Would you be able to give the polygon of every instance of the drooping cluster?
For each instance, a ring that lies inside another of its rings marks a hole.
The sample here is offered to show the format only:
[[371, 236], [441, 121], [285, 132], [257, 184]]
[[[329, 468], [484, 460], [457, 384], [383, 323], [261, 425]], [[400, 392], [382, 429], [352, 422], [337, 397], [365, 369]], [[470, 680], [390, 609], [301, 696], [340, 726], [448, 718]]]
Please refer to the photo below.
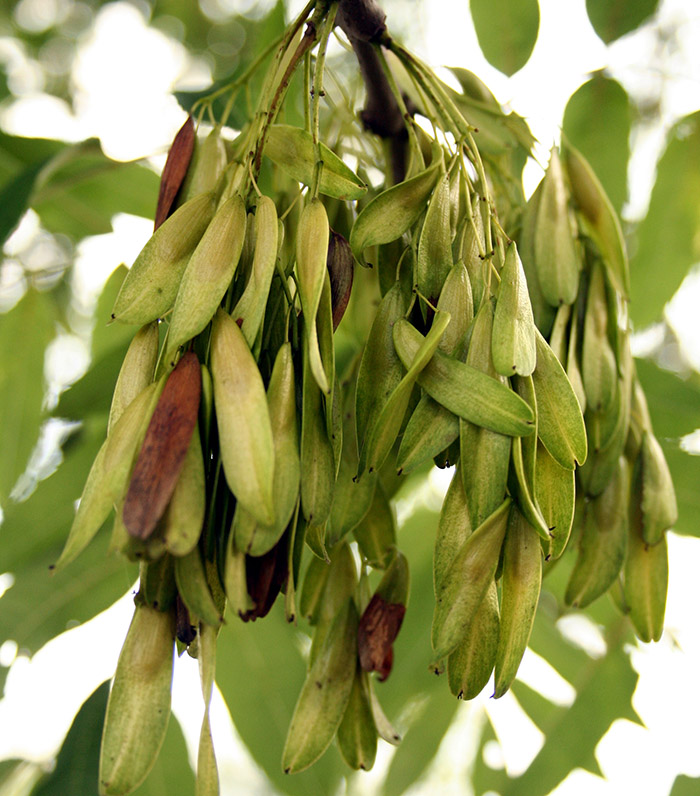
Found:
[[[320, 100], [332, 14], [320, 3], [304, 33], [307, 9], [285, 34], [266, 75], [257, 114], [231, 141], [221, 120], [205, 137], [190, 116], [176, 137], [163, 172], [154, 232], [123, 281], [110, 320], [137, 326], [114, 391], [107, 438], [94, 461], [59, 566], [66, 566], [86, 547], [114, 509], [111, 550], [141, 563], [135, 613], [118, 664], [105, 722], [100, 773], [102, 793], [126, 794], [142, 783], [159, 751], [169, 716], [174, 644], [199, 659], [206, 710], [200, 741], [198, 779], [201, 793], [219, 792], [207, 710], [215, 674], [216, 636], [224, 620], [264, 618], [282, 591], [287, 620], [308, 622], [312, 633], [307, 676], [290, 724], [281, 766], [289, 774], [310, 767], [334, 741], [350, 767], [371, 769], [379, 737], [396, 744], [398, 735], [382, 712], [373, 684], [388, 677], [409, 594], [409, 563], [398, 547], [392, 497], [409, 472], [456, 466], [440, 515], [434, 554], [435, 609], [425, 670], [446, 671], [450, 689], [459, 698], [474, 698], [494, 674], [496, 697], [509, 689], [528, 643], [541, 588], [544, 561], [560, 557], [575, 526], [580, 551], [565, 598], [573, 605], [587, 604], [622, 579], [621, 601], [641, 639], [659, 638], [665, 598], [665, 532], [675, 521], [674, 491], [634, 374], [625, 319], [626, 263], [619, 224], [597, 181], [579, 154], [567, 147], [563, 167], [555, 151], [542, 185], [525, 204], [511, 144], [526, 153], [532, 143], [523, 121], [504, 114], [475, 76], [459, 72], [462, 94], [446, 87], [419, 60], [387, 38], [393, 69], [434, 131], [429, 135], [406, 114], [406, 168], [401, 180], [368, 189], [368, 167], [376, 162], [376, 142], [355, 124], [335, 135], [333, 150], [320, 141]], [[293, 72], [318, 43], [306, 129], [277, 120]], [[471, 125], [470, 113], [485, 121], [482, 134]], [[382, 572], [376, 587], [369, 586], [372, 571]], [[400, 105], [405, 93], [392, 83]]]

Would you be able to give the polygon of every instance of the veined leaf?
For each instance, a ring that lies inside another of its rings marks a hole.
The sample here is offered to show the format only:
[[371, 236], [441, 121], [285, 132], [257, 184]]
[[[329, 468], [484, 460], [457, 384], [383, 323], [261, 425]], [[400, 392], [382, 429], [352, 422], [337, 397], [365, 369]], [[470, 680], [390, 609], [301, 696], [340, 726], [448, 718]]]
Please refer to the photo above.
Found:
[[[625, 90], [619, 83], [601, 73], [597, 72], [570, 97], [564, 112], [563, 131], [566, 137], [587, 159], [598, 176], [615, 210], [619, 213], [627, 196], [627, 172], [630, 150], [629, 141], [631, 118], [630, 100]], [[600, 123], [600, 117], [605, 117], [605, 124]]]
[[2, 437], [0, 464], [0, 503], [4, 504], [17, 480], [24, 470], [31, 452], [38, 439], [44, 395], [44, 361], [46, 348], [54, 334], [55, 307], [49, 295], [30, 289], [14, 308], [0, 317], [0, 426]]
[[647, 214], [638, 227], [637, 245], [629, 267], [633, 275], [630, 306], [631, 316], [637, 327], [646, 326], [659, 318], [666, 302], [670, 300], [690, 268], [700, 257], [700, 219], [697, 209], [700, 204], [700, 172], [688, 165], [700, 161], [700, 111], [678, 121], [669, 132], [666, 149], [657, 166], [657, 174]]
[[470, 8], [480, 47], [489, 63], [510, 77], [525, 65], [533, 50], [538, 36], [539, 26], [539, 6], [537, 0], [470, 0]]

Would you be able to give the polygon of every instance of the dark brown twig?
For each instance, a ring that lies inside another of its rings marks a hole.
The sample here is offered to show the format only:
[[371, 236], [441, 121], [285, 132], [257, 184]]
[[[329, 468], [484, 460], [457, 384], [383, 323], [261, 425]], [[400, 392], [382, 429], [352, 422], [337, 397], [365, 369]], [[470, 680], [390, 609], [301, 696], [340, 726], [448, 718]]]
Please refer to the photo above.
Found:
[[364, 127], [382, 138], [390, 142], [392, 162], [392, 173], [394, 182], [399, 182], [405, 178], [407, 135], [403, 115], [384, 72], [376, 48], [386, 35], [385, 14], [374, 0], [341, 0], [336, 20], [348, 38], [357, 58], [367, 93], [366, 105], [360, 115]]

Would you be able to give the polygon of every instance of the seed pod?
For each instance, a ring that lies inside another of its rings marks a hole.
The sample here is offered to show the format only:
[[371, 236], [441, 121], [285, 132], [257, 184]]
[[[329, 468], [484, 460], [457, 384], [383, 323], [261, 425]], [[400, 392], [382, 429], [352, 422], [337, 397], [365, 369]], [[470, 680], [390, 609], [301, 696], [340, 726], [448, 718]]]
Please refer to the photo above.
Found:
[[121, 367], [113, 395], [108, 422], [108, 435], [126, 408], [153, 380], [158, 352], [158, 323], [151, 323], [141, 328], [134, 337], [128, 349]]
[[356, 258], [361, 262], [364, 250], [370, 246], [386, 243], [396, 240], [415, 223], [425, 208], [428, 198], [440, 175], [442, 163], [439, 159], [417, 175], [387, 189], [371, 200], [361, 211], [356, 219], [350, 234], [349, 243]]
[[586, 512], [583, 530], [579, 545], [579, 554], [570, 577], [565, 596], [566, 603], [583, 609], [608, 589], [618, 577], [625, 559], [628, 533], [629, 472], [626, 460], [621, 457], [614, 475], [608, 486], [601, 495], [589, 503]]
[[376, 477], [369, 476], [358, 481], [354, 480], [358, 469], [357, 435], [355, 417], [355, 389], [357, 385], [356, 375], [360, 359], [356, 357], [348, 373], [343, 378], [342, 412], [343, 428], [343, 442], [339, 467], [334, 490], [333, 502], [327, 532], [327, 543], [332, 547], [359, 524], [367, 514], [371, 506], [377, 481]]
[[246, 555], [235, 547], [233, 532], [231, 532], [226, 550], [224, 570], [224, 589], [230, 606], [230, 610], [240, 617], [244, 616], [255, 607], [248, 593], [246, 567]]
[[[476, 528], [500, 506], [505, 497], [511, 450], [511, 437], [490, 430], [462, 420], [460, 424], [460, 466], [472, 528]], [[482, 305], [475, 320], [467, 357], [467, 365], [486, 374], [497, 381], [506, 381], [497, 375], [492, 362], [493, 319], [493, 308], [489, 301]]]
[[522, 264], [526, 277], [529, 295], [535, 322], [539, 330], [545, 337], [549, 337], [555, 315], [555, 310], [544, 297], [540, 284], [536, 265], [535, 242], [538, 234], [537, 229], [537, 218], [544, 182], [541, 181], [529, 199], [523, 213], [522, 226], [518, 245]]
[[358, 629], [358, 652], [360, 665], [365, 672], [378, 671], [380, 681], [385, 681], [391, 671], [393, 660], [393, 644], [399, 632], [405, 614], [409, 588], [409, 573], [407, 559], [397, 550], [376, 590], [360, 619]]
[[497, 587], [495, 581], [491, 581], [464, 638], [447, 659], [447, 672], [450, 691], [459, 699], [469, 700], [478, 696], [486, 685], [494, 668], [499, 640], [500, 624]]
[[460, 643], [467, 633], [495, 575], [500, 551], [507, 525], [511, 504], [510, 499], [506, 499], [502, 505], [480, 526], [467, 538], [437, 586], [436, 601], [432, 627], [432, 643], [435, 661], [440, 661], [452, 652]]
[[282, 767], [285, 773], [296, 773], [309, 767], [324, 753], [330, 744], [341, 722], [350, 698], [356, 669], [356, 642], [358, 619], [353, 601], [348, 599], [334, 621], [314, 662], [309, 670], [297, 702], [288, 732], [282, 756]]
[[647, 642], [660, 640], [663, 630], [668, 582], [668, 557], [666, 535], [655, 545], [649, 545], [644, 541], [642, 533], [642, 511], [637, 491], [638, 481], [631, 493], [630, 518], [630, 530], [627, 553], [624, 569], [624, 597], [635, 632], [642, 641]]
[[139, 590], [136, 597], [136, 602], [143, 602], [155, 610], [162, 611], [169, 611], [174, 607], [177, 595], [174, 573], [174, 562], [172, 556], [165, 554], [155, 561], [149, 562], [142, 561], [139, 568]]
[[561, 467], [540, 443], [537, 447], [537, 457], [535, 489], [535, 499], [550, 533], [550, 540], [546, 555], [547, 559], [557, 559], [565, 549], [571, 533], [574, 516], [576, 492], [574, 471]]
[[404, 316], [407, 309], [407, 303], [399, 282], [395, 282], [380, 303], [365, 345], [357, 377], [355, 410], [356, 414], [357, 439], [358, 449], [361, 454], [370, 431], [380, 414], [388, 398], [403, 378], [404, 368], [397, 354], [392, 337], [392, 330], [395, 323]]
[[365, 675], [366, 681], [369, 685], [369, 693], [372, 712], [376, 728], [379, 736], [388, 743], [394, 745], [398, 745], [401, 741], [401, 737], [386, 716], [374, 691], [372, 679]]
[[179, 593], [190, 614], [198, 618], [203, 622], [213, 627], [218, 627], [223, 621], [222, 613], [216, 603], [209, 584], [205, 567], [199, 547], [195, 547], [191, 552], [184, 556], [175, 558], [175, 577]]
[[288, 561], [287, 548], [288, 538], [284, 535], [274, 547], [262, 556], [256, 557], [246, 556], [246, 575], [247, 589], [253, 603], [254, 607], [245, 613], [240, 615], [243, 621], [254, 621], [268, 614], [288, 576], [287, 561]]
[[213, 320], [211, 340], [211, 365], [221, 456], [228, 485], [236, 497], [257, 520], [265, 525], [273, 525], [275, 517], [273, 498], [274, 462], [274, 446], [268, 404], [260, 372], [241, 331], [233, 319], [219, 309]]
[[415, 408], [403, 432], [397, 457], [397, 468], [399, 473], [407, 474], [423, 463], [447, 448], [459, 437], [460, 419], [424, 392]]
[[660, 541], [666, 531], [673, 527], [678, 517], [676, 498], [672, 479], [661, 447], [651, 431], [647, 431], [643, 438], [641, 450], [642, 514], [643, 539], [647, 544], [654, 545]]
[[[500, 433], [512, 435], [526, 435], [534, 432], [534, 416], [530, 407], [510, 389], [484, 373], [437, 351], [430, 361], [417, 377], [418, 384], [435, 400], [454, 414], [466, 420]], [[407, 368], [423, 343], [423, 336], [407, 322], [400, 321], [394, 325], [394, 345], [401, 360]]]
[[436, 533], [433, 558], [433, 580], [434, 590], [436, 595], [443, 579], [458, 552], [472, 531], [463, 483], [460, 470], [462, 465], [458, 465], [453, 476], [443, 501]]
[[96, 456], [85, 483], [78, 508], [61, 555], [54, 566], [54, 570], [59, 570], [72, 561], [87, 547], [109, 515], [115, 502], [120, 501], [126, 489], [135, 454], [139, 447], [147, 424], [162, 387], [160, 383], [152, 383], [133, 400], [122, 414]]
[[330, 631], [335, 619], [347, 600], [355, 594], [357, 583], [357, 571], [353, 554], [347, 542], [343, 542], [331, 551], [329, 559], [324, 562], [319, 560], [322, 566], [328, 570], [319, 604], [315, 616], [315, 630], [309, 655], [308, 668], [311, 668], [323, 647], [325, 639]]
[[190, 258], [214, 214], [215, 205], [213, 194], [200, 194], [177, 209], [154, 233], [136, 259], [123, 282], [112, 311], [112, 319], [120, 322], [144, 325], [164, 316], [172, 306], [177, 294], [181, 279]]
[[242, 250], [246, 224], [245, 206], [240, 196], [234, 196], [219, 207], [185, 269], [175, 302], [168, 332], [168, 341], [164, 360], [167, 364], [175, 355], [178, 348], [201, 332], [210, 322], [233, 278]]
[[128, 794], [143, 782], [155, 762], [164, 739], [170, 714], [170, 706], [174, 640], [174, 618], [172, 612], [159, 612], [145, 605], [137, 605], [118, 662], [113, 685], [108, 701], [100, 753], [99, 784], [101, 794]]
[[192, 157], [185, 181], [180, 192], [183, 202], [195, 197], [203, 192], [214, 191], [226, 167], [227, 157], [225, 146], [221, 133], [221, 129], [218, 125], [202, 140], [196, 138]]
[[534, 248], [535, 260], [540, 288], [547, 302], [554, 307], [564, 304], [572, 304], [577, 296], [579, 276], [579, 264], [569, 215], [568, 196], [561, 164], [557, 150], [552, 148], [549, 165], [543, 181], [542, 192], [538, 205]]
[[587, 440], [585, 426], [578, 401], [564, 370], [549, 346], [539, 332], [537, 332], [537, 366], [532, 375], [537, 399], [538, 424], [537, 433], [548, 451], [562, 467], [573, 470], [577, 462], [580, 466], [585, 462], [587, 454]]
[[250, 273], [244, 292], [232, 311], [232, 317], [241, 324], [241, 328], [251, 350], [262, 323], [271, 283], [277, 259], [278, 243], [278, 221], [275, 203], [271, 198], [264, 196], [258, 199], [255, 217], [255, 249]]
[[474, 308], [473, 312], [477, 312], [481, 305], [486, 292], [485, 263], [482, 253], [485, 249], [484, 229], [479, 199], [475, 194], [472, 198], [472, 208], [471, 217], [467, 217], [463, 234], [461, 249], [459, 257], [466, 265], [473, 294]]
[[540, 593], [542, 577], [542, 553], [538, 534], [517, 509], [512, 510], [504, 544], [501, 598], [500, 632], [495, 663], [495, 676], [494, 697], [499, 698], [509, 689], [514, 679], [530, 638]]
[[299, 613], [313, 626], [318, 624], [321, 614], [325, 589], [331, 569], [328, 563], [313, 555], [309, 561], [304, 577], [299, 602]]
[[503, 376], [511, 376], [516, 373], [522, 376], [528, 376], [534, 371], [536, 360], [535, 325], [525, 276], [515, 242], [507, 248], [503, 269], [501, 273], [501, 281], [493, 321], [492, 351], [494, 369]]
[[[264, 154], [284, 172], [297, 182], [312, 186], [317, 157], [316, 149], [311, 135], [305, 129], [288, 125], [276, 124], [269, 127], [265, 144]], [[320, 142], [320, 153], [323, 166], [321, 170], [318, 189], [320, 193], [342, 200], [355, 200], [360, 198], [367, 192], [367, 186], [343, 161], [324, 144]]]
[[144, 540], [149, 538], [163, 514], [174, 492], [190, 443], [197, 418], [201, 389], [200, 367], [196, 354], [189, 352], [181, 360], [169, 376], [149, 424], [131, 479], [125, 500], [123, 514], [124, 523], [131, 536]]
[[396, 520], [394, 511], [380, 483], [374, 488], [374, 496], [369, 509], [363, 518], [354, 529], [353, 533], [362, 554], [372, 568], [385, 569], [392, 555], [396, 541]]
[[431, 301], [436, 301], [441, 291], [446, 278], [453, 265], [451, 239], [450, 208], [451, 210], [449, 177], [446, 173], [439, 180], [430, 199], [421, 231], [414, 271], [414, 284], [420, 293]]
[[576, 305], [569, 329], [568, 348], [566, 359], [566, 372], [578, 400], [581, 410], [581, 412], [585, 414], [587, 407], [586, 396], [578, 354], [579, 324], [579, 317], [578, 308]]
[[629, 268], [622, 230], [619, 219], [597, 177], [584, 157], [573, 147], [567, 143], [562, 151], [574, 202], [579, 212], [579, 221], [585, 234], [593, 240], [603, 257], [609, 277], [617, 292], [628, 299], [630, 285]]
[[584, 324], [582, 367], [582, 375], [587, 407], [593, 412], [604, 412], [608, 410], [614, 398], [617, 378], [617, 366], [614, 353], [610, 345], [607, 332], [608, 322], [607, 304], [603, 268], [598, 265], [592, 267], [587, 299]]
[[337, 329], [343, 317], [351, 296], [354, 272], [354, 258], [348, 242], [344, 237], [331, 229], [330, 234], [327, 259], [327, 268], [330, 276], [332, 305], [333, 331]]
[[307, 332], [307, 347], [311, 371], [320, 389], [325, 393], [329, 393], [330, 385], [324, 370], [318, 343], [316, 320], [325, 277], [327, 273], [326, 264], [329, 240], [329, 225], [325, 208], [318, 198], [314, 198], [305, 206], [301, 216], [297, 235], [296, 254], [296, 262], [300, 296]]
[[154, 223], [154, 229], [158, 228], [170, 214], [173, 204], [186, 176], [188, 168], [194, 149], [196, 135], [193, 118], [189, 115], [176, 135], [170, 148], [161, 176], [157, 205]]
[[444, 281], [437, 304], [437, 309], [445, 312], [449, 312], [451, 316], [451, 321], [442, 338], [439, 345], [439, 350], [448, 355], [454, 355], [459, 359], [466, 335], [474, 316], [474, 306], [470, 280], [467, 270], [463, 263], [457, 263], [448, 273]]
[[373, 766], [376, 755], [377, 741], [378, 735], [373, 715], [370, 701], [368, 676], [358, 666], [356, 670], [350, 697], [342, 720], [337, 731], [337, 738], [338, 748], [344, 761], [353, 769], [369, 771]]
[[[308, 346], [304, 346], [303, 362], [302, 407], [300, 455], [302, 477], [300, 487], [301, 505], [304, 516], [310, 525], [324, 526], [331, 512], [335, 479], [335, 464], [333, 448], [329, 439], [325, 419], [321, 392], [312, 372]], [[304, 323], [304, 338], [307, 334], [307, 324]]]
[[200, 622], [198, 656], [201, 685], [205, 708], [200, 734], [198, 751], [195, 796], [219, 796], [219, 779], [211, 732], [209, 715], [211, 698], [215, 672], [217, 630]]
[[[273, 482], [273, 493], [276, 513], [275, 530], [278, 539], [290, 521], [299, 496], [300, 473], [300, 458], [297, 425], [293, 357], [290, 343], [286, 343], [278, 351], [268, 388], [268, 403], [272, 429], [275, 454], [275, 472]], [[256, 539], [250, 551], [251, 555], [259, 554], [269, 543], [262, 544], [260, 539]]]
[[[436, 311], [430, 331], [422, 341], [410, 363], [406, 364], [407, 372], [386, 400], [381, 412], [371, 428], [365, 445], [360, 452], [358, 471], [358, 477], [364, 472], [365, 466], [372, 472], [379, 469], [386, 459], [399, 433], [416, 380], [421, 371], [430, 361], [450, 320], [449, 312]], [[408, 321], [401, 320], [394, 327], [394, 335], [398, 325]]]
[[205, 519], [206, 499], [204, 464], [198, 426], [195, 424], [188, 449], [173, 493], [162, 520], [162, 533], [166, 548], [172, 555], [179, 556], [187, 555], [198, 542]]

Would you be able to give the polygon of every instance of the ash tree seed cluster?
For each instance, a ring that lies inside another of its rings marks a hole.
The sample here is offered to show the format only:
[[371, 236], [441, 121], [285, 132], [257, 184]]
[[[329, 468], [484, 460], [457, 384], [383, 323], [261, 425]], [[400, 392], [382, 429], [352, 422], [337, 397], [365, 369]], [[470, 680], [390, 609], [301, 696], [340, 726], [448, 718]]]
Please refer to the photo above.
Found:
[[[405, 125], [392, 146], [402, 148], [402, 167], [386, 166], [384, 184], [369, 189], [368, 168], [380, 162], [377, 138], [357, 123], [321, 108], [327, 47], [339, 5], [312, 1], [284, 34], [269, 62], [256, 112], [234, 138], [225, 133], [226, 118], [214, 118], [212, 94], [187, 120], [173, 142], [162, 177], [154, 231], [122, 283], [111, 320], [138, 326], [115, 387], [106, 439], [93, 463], [58, 568], [71, 564], [114, 510], [111, 550], [141, 563], [134, 616], [119, 659], [105, 719], [100, 766], [101, 793], [128, 794], [144, 780], [159, 753], [168, 721], [174, 647], [199, 659], [205, 709], [198, 759], [198, 794], [219, 793], [208, 708], [215, 676], [216, 638], [223, 621], [262, 619], [283, 591], [286, 617], [312, 628], [308, 673], [292, 717], [281, 763], [287, 773], [301, 772], [320, 758], [334, 739], [346, 763], [354, 769], [371, 769], [380, 737], [393, 744], [400, 740], [378, 703], [375, 682], [387, 679], [409, 596], [409, 562], [399, 549], [391, 498], [412, 473], [456, 464], [441, 512], [434, 549], [435, 604], [426, 667], [446, 674], [450, 691], [459, 698], [475, 698], [494, 673], [496, 698], [510, 689], [530, 637], [544, 573], [568, 546], [579, 548], [564, 599], [582, 607], [609, 590], [642, 641], [658, 640], [662, 630], [668, 573], [665, 534], [677, 519], [673, 484], [653, 431], [630, 351], [626, 307], [630, 276], [619, 221], [589, 165], [571, 145], [553, 150], [545, 178], [527, 203], [519, 186], [520, 171], [533, 140], [522, 118], [506, 114], [473, 74], [455, 69], [461, 93], [447, 86], [379, 26], [371, 43]], [[305, 79], [306, 126], [285, 123], [291, 77], [298, 71]], [[215, 123], [208, 134], [197, 132], [205, 116]], [[226, 88], [233, 99], [248, 74]]]

